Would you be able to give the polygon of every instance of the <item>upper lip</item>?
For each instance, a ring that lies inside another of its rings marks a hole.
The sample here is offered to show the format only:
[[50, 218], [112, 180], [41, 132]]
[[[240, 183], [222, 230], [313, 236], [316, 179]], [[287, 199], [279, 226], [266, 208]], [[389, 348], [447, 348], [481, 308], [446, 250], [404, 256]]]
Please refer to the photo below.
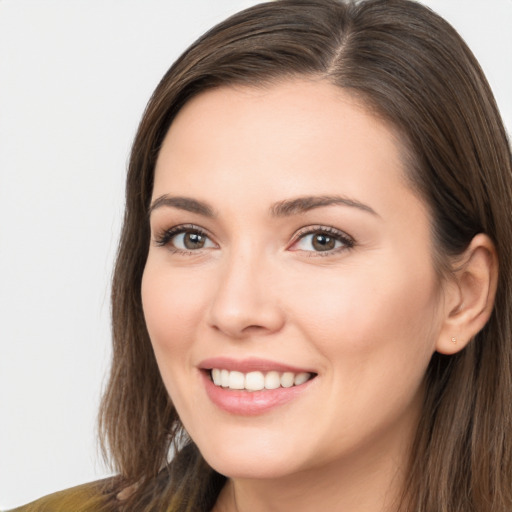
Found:
[[253, 371], [267, 372], [271, 371], [301, 373], [305, 372], [310, 373], [316, 373], [309, 369], [302, 368], [274, 361], [254, 357], [241, 359], [236, 359], [228, 357], [212, 357], [204, 360], [199, 363], [198, 368], [202, 370], [210, 370], [214, 368], [219, 369], [225, 369], [231, 371], [238, 371], [243, 373], [247, 373]]

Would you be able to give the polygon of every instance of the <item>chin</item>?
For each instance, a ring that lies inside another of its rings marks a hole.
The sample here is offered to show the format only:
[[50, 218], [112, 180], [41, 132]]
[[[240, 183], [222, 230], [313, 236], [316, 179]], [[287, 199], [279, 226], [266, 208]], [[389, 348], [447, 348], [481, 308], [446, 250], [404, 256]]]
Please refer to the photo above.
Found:
[[248, 443], [247, 438], [241, 442], [234, 440], [228, 442], [214, 443], [210, 441], [205, 446], [202, 442], [196, 443], [201, 453], [209, 465], [219, 473], [230, 478], [245, 479], [274, 479], [286, 476], [299, 470], [302, 465], [297, 456], [297, 444], [294, 450], [289, 449], [281, 443], [277, 443], [259, 438], [258, 442]]
[[289, 461], [276, 461], [270, 458], [264, 461], [260, 460], [248, 459], [245, 457], [234, 457], [232, 458], [220, 457], [214, 458], [205, 458], [209, 465], [219, 473], [231, 479], [256, 479], [260, 480], [267, 479], [276, 479], [285, 477], [295, 472], [293, 467]]

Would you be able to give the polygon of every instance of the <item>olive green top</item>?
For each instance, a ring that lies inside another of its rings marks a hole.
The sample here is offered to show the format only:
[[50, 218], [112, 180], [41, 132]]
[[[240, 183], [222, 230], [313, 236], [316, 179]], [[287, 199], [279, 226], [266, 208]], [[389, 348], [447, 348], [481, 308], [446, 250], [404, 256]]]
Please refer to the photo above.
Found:
[[105, 503], [105, 495], [110, 479], [104, 479], [70, 488], [65, 490], [48, 495], [28, 504], [9, 511], [11, 512], [100, 512], [106, 512]]

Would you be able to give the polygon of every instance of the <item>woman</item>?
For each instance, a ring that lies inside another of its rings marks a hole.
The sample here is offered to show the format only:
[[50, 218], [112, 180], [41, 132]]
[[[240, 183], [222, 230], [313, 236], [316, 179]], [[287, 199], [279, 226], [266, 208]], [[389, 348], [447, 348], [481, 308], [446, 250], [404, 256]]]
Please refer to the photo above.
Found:
[[451, 26], [421, 5], [404, 0], [341, 3], [332, 0], [282, 1], [252, 7], [215, 27], [190, 48], [166, 74], [149, 103], [135, 139], [128, 176], [126, 214], [113, 285], [114, 356], [110, 381], [101, 409], [100, 426], [119, 478], [69, 491], [32, 506], [79, 510], [216, 510], [509, 511], [512, 504], [510, 419], [511, 373], [511, 222], [512, 168], [509, 144], [491, 92], [475, 59]]

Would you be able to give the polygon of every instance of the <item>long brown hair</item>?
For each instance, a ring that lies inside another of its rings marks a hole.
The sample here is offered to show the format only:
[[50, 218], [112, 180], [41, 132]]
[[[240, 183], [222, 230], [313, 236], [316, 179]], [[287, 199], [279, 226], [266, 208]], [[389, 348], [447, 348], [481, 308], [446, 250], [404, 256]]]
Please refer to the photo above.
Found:
[[435, 353], [428, 368], [423, 414], [417, 431], [401, 509], [420, 512], [510, 512], [512, 508], [512, 258], [512, 168], [510, 147], [492, 92], [473, 54], [450, 25], [427, 8], [411, 0], [281, 0], [251, 7], [213, 28], [189, 48], [168, 71], [151, 97], [134, 140], [127, 180], [125, 217], [113, 282], [112, 303], [113, 327], [113, 358], [111, 374], [100, 411], [100, 426], [105, 452], [109, 452], [119, 476], [113, 492], [135, 483], [134, 491], [126, 502], [126, 510], [209, 511], [226, 479], [209, 468], [192, 441], [188, 439], [160, 377], [143, 317], [140, 288], [150, 240], [148, 213], [156, 159], [165, 134], [180, 108], [192, 97], [211, 88], [232, 84], [256, 86], [296, 76], [321, 77], [358, 97], [372, 113], [388, 121], [399, 133], [407, 150], [411, 182], [432, 210], [434, 249], [440, 271], [446, 270], [449, 257], [462, 253], [476, 233], [485, 232], [496, 244], [500, 271], [495, 307], [488, 323], [464, 350], [450, 357]]

